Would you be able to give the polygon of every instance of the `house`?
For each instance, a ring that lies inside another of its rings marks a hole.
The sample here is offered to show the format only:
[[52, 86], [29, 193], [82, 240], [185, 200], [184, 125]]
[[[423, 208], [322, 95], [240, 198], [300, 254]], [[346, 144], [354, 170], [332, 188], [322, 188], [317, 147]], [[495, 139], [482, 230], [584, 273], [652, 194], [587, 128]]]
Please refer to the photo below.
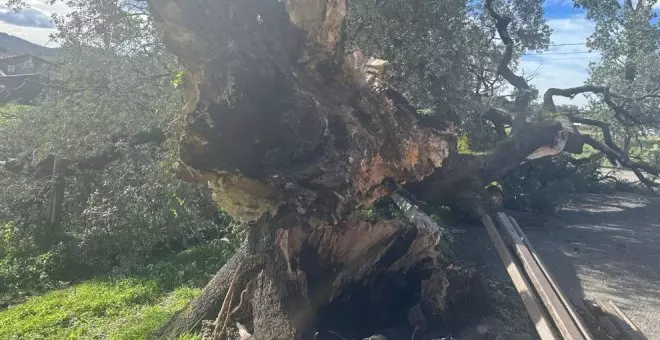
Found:
[[38, 73], [46, 68], [50, 63], [42, 58], [28, 54], [19, 55], [10, 53], [0, 52], [0, 71], [6, 75], [18, 75]]
[[27, 54], [18, 55], [4, 52], [0, 52], [0, 104], [15, 101], [26, 104], [33, 102], [38, 96], [43, 88], [43, 79], [47, 77], [47, 69], [50, 63], [42, 58]]

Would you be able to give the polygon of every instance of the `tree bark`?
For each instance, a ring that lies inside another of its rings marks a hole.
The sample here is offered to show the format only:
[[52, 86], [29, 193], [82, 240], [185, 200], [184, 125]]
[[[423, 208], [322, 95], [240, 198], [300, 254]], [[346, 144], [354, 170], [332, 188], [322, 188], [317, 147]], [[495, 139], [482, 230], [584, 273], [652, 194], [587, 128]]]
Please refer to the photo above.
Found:
[[[448, 314], [447, 292], [464, 290], [451, 288], [446, 274], [452, 270], [442, 252], [440, 231], [417, 228], [399, 220], [368, 221], [357, 212], [389, 194], [384, 182], [385, 178], [401, 183], [419, 181], [444, 165], [450, 154], [456, 154], [454, 133], [423, 127], [407, 100], [381, 80], [386, 63], [358, 52], [345, 53], [341, 42], [346, 7], [345, 1], [254, 0], [193, 2], [180, 0], [151, 0], [150, 8], [166, 45], [184, 64], [185, 116], [177, 173], [181, 178], [210, 185], [218, 205], [237, 219], [250, 223], [250, 237], [243, 255], [237, 256], [216, 275], [199, 298], [168, 323], [158, 334], [171, 337], [191, 328], [201, 319], [215, 319], [225, 295], [228, 301], [252, 300], [231, 319], [245, 325], [259, 339], [309, 339], [318, 331], [320, 340], [332, 330], [352, 337], [364, 337], [391, 326], [410, 332], [416, 327], [452, 328], [441, 319]], [[247, 268], [259, 268], [250, 274], [238, 274], [243, 282], [226, 295], [231, 275], [238, 263]], [[407, 318], [412, 309], [417, 317]], [[261, 259], [258, 266], [252, 260]]]
[[240, 263], [246, 258], [247, 251], [245, 243], [213, 277], [208, 283], [204, 289], [200, 297], [196, 299], [183, 310], [178, 312], [175, 316], [159, 329], [155, 336], [157, 338], [164, 338], [169, 339], [193, 330], [196, 326], [200, 326], [203, 320], [213, 319], [219, 310], [234, 272]]

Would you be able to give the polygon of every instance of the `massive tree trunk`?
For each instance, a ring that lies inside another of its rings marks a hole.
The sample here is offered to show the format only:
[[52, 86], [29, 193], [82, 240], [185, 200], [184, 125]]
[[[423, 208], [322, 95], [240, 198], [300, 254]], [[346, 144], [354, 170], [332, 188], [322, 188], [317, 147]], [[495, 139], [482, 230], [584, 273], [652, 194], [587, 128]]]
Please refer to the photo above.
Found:
[[227, 320], [242, 322], [258, 339], [311, 339], [316, 332], [319, 340], [335, 331], [355, 338], [392, 328], [409, 332], [434, 328], [453, 329], [460, 326], [451, 311], [465, 293], [463, 279], [451, 280], [459, 276], [443, 255], [438, 242], [443, 235], [441, 229], [419, 229], [399, 220], [368, 221], [354, 213], [388, 194], [384, 179], [392, 179], [399, 183], [419, 181], [441, 167], [455, 150], [454, 134], [422, 127], [412, 106], [399, 94], [379, 80], [385, 63], [357, 52], [345, 54], [342, 48], [342, 30], [346, 13], [346, 0], [255, 0], [225, 1], [151, 0], [151, 11], [169, 49], [178, 56], [185, 68], [184, 83], [186, 98], [178, 174], [185, 179], [210, 185], [216, 202], [234, 217], [249, 224], [250, 235], [241, 251], [214, 277], [200, 297], [163, 327], [158, 335], [166, 338], [192, 329], [204, 319], [213, 319], [221, 311], [216, 323], [216, 335], [222, 331]]

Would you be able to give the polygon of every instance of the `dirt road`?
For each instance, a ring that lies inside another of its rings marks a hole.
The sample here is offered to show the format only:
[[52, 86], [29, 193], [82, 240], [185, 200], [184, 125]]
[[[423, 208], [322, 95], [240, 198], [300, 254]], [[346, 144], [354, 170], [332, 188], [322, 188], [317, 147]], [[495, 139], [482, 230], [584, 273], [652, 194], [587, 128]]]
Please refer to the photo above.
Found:
[[[631, 319], [650, 340], [660, 340], [660, 199], [629, 194], [610, 195], [581, 195], [567, 198], [567, 203], [555, 216], [513, 212], [531, 241], [561, 286], [571, 298], [594, 297], [614, 301]], [[512, 287], [483, 229], [473, 225], [457, 235], [459, 258], [480, 271], [486, 278], [500, 315], [507, 328], [506, 339], [531, 339], [536, 338], [530, 321], [524, 317], [524, 308]]]

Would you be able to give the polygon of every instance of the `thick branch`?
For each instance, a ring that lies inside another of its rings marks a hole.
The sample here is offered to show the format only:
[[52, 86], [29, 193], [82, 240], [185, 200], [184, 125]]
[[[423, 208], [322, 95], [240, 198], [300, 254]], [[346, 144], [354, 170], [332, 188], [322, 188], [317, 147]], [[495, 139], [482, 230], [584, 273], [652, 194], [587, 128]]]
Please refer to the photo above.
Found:
[[492, 122], [499, 137], [503, 138], [507, 136], [505, 128], [507, 126], [512, 126], [513, 122], [512, 118], [504, 111], [496, 108], [491, 108], [484, 113], [484, 118]]
[[[123, 142], [127, 142], [129, 146], [136, 146], [149, 143], [162, 144], [166, 137], [164, 132], [158, 128], [153, 128], [130, 137], [112, 137], [114, 144], [104, 151], [93, 156], [70, 160], [65, 160], [69, 166], [63, 173], [69, 173], [72, 167], [81, 170], [101, 170], [118, 158], [120, 156], [118, 143]], [[43, 160], [33, 167], [28, 167], [28, 174], [40, 177], [49, 175], [55, 158], [51, 155]], [[16, 173], [21, 173], [29, 163], [30, 159], [9, 159], [5, 161], [0, 161], [0, 168]]]
[[508, 139], [500, 143], [496, 149], [487, 157], [481, 170], [481, 178], [487, 183], [500, 178], [527, 159], [527, 157], [540, 147], [553, 144], [562, 127], [560, 123], [554, 123], [550, 124], [528, 124], [516, 134], [513, 135]]
[[[590, 85], [586, 85], [577, 87], [565, 89], [549, 88], [544, 95], [544, 102], [543, 107], [545, 111], [552, 112], [556, 112], [556, 107], [553, 98], [555, 96], [561, 96], [573, 99], [576, 95], [586, 93], [603, 94], [603, 101], [614, 113], [614, 117], [620, 122], [625, 125], [631, 125], [630, 121], [637, 124], [642, 124], [642, 122], [636, 117], [630, 114], [623, 106], [619, 105], [612, 100], [612, 97], [626, 98], [620, 95], [611, 93], [609, 87]], [[656, 94], [652, 93], [639, 98], [647, 98], [656, 96]]]
[[509, 17], [503, 16], [496, 12], [492, 5], [492, 0], [485, 0], [485, 7], [492, 18], [496, 21], [495, 25], [500, 38], [505, 45], [505, 50], [504, 55], [498, 66], [498, 73], [507, 81], [521, 92], [516, 98], [516, 116], [514, 120], [513, 131], [515, 133], [524, 121], [530, 103], [532, 99], [532, 95], [531, 88], [524, 77], [516, 75], [509, 66], [513, 58], [514, 46], [514, 42], [508, 31], [508, 27], [511, 22]]
[[629, 155], [624, 152], [619, 146], [614, 143], [610, 129], [610, 125], [606, 123], [592, 119], [571, 116], [570, 118], [572, 122], [599, 127], [603, 134], [604, 144], [588, 135], [581, 136], [585, 143], [600, 151], [606, 155], [612, 164], [619, 164], [624, 167], [630, 169], [636, 174], [640, 181], [650, 189], [660, 186], [656, 183], [646, 178], [641, 172], [642, 171], [655, 176], [660, 176], [660, 169], [644, 162], [634, 162], [630, 160]]
[[546, 91], [543, 98], [543, 107], [544, 111], [551, 112], [557, 112], [556, 106], [553, 99], [554, 96], [560, 96], [567, 97], [573, 99], [576, 95], [586, 93], [604, 94], [609, 90], [605, 87], [601, 86], [586, 85], [577, 87], [565, 89], [551, 88]]
[[614, 150], [616, 152], [620, 154], [624, 154], [624, 152], [614, 141], [611, 132], [609, 124], [597, 120], [573, 116], [569, 116], [569, 118], [572, 122], [577, 123], [599, 127], [603, 134], [603, 138], [607, 146]]

